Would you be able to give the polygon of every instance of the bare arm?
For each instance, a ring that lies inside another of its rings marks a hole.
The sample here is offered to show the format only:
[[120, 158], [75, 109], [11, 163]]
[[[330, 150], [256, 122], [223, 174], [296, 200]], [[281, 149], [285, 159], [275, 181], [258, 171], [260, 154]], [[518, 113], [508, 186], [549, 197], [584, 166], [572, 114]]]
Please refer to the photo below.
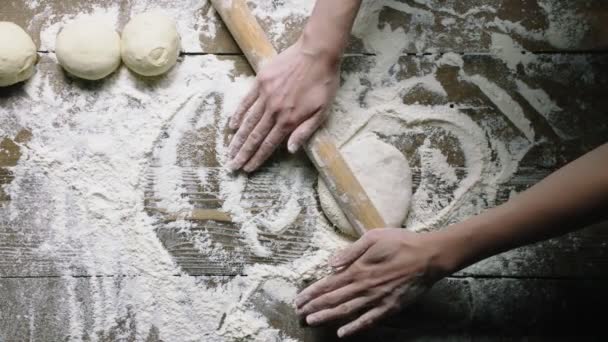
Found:
[[345, 336], [371, 325], [381, 318], [400, 309], [441, 278], [489, 256], [520, 246], [573, 231], [608, 217], [608, 144], [605, 144], [561, 169], [506, 203], [441, 231], [417, 234], [401, 229], [379, 229], [371, 231], [334, 257], [331, 263], [338, 271], [303, 290], [296, 298], [296, 306], [299, 314], [305, 316], [308, 324], [317, 324], [355, 314], [360, 314], [357, 319], [339, 329], [338, 335]]
[[564, 167], [503, 205], [489, 210], [482, 214], [448, 228], [438, 239], [442, 242], [444, 254], [442, 263], [446, 273], [452, 273], [489, 256], [517, 247], [560, 235], [585, 227], [608, 217], [608, 144], [605, 144]]
[[264, 66], [257, 76], [256, 81], [249, 93], [243, 100], [230, 122], [230, 128], [237, 131], [229, 146], [230, 168], [234, 170], [242, 169], [248, 172], [254, 171], [266, 160], [282, 141], [288, 137], [288, 148], [291, 153], [296, 152], [322, 123], [333, 100], [339, 84], [339, 65], [341, 56], [346, 46], [351, 28], [362, 0], [318, 0], [299, 40]]

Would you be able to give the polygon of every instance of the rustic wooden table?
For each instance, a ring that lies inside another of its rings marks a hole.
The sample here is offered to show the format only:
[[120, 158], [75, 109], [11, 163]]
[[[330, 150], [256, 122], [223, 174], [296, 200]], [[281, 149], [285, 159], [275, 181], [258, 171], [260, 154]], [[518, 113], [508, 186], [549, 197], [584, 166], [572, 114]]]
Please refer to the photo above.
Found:
[[[425, 38], [407, 46], [399, 59], [398, 78], [402, 80], [434, 73], [448, 94], [441, 96], [416, 88], [403, 95], [403, 104], [451, 105], [477, 121], [492, 117], [504, 117], [499, 106], [475, 84], [458, 76], [460, 71], [480, 75], [500, 86], [521, 106], [536, 131], [535, 145], [526, 155], [512, 179], [498, 185], [498, 199], [489, 207], [505, 202], [514, 192], [525, 189], [562, 165], [606, 141], [608, 134], [608, 98], [604, 95], [608, 85], [608, 4], [601, 0], [575, 1], [560, 5], [576, 13], [588, 25], [576, 46], [557, 48], [544, 39], [531, 38], [512, 29], [510, 36], [522, 49], [522, 54], [534, 54], [542, 63], [536, 63], [532, 73], [518, 67], [510, 68], [491, 52], [491, 34], [498, 31], [494, 23], [509, 21], [531, 31], [546, 31], [550, 21], [540, 5], [559, 4], [560, 0], [471, 1], [476, 6], [486, 5], [497, 10], [480, 13], [467, 12], [467, 4], [452, 5], [458, 13], [437, 10], [440, 1], [401, 0], [402, 4], [426, 10], [435, 16], [432, 22], [416, 21], [413, 14], [387, 6], [381, 10], [381, 23]], [[466, 269], [440, 282], [418, 302], [400, 314], [384, 321], [381, 326], [350, 339], [354, 341], [397, 341], [425, 339], [496, 340], [529, 338], [543, 340], [570, 339], [574, 336], [593, 338], [605, 335], [603, 310], [608, 304], [608, 228], [605, 224], [497, 256]], [[45, 232], [7, 224], [0, 216], [0, 341], [57, 341], [70, 339], [65, 322], [70, 310], [65, 304], [68, 288], [86, 305], [93, 303], [89, 290], [96, 277], [77, 269], [65, 275], [55, 266], [60, 260], [40, 259], [35, 251], [45, 238]], [[61, 18], [104, 4], [104, 0], [80, 1], [39, 0], [40, 6], [27, 6], [23, 0], [5, 0], [0, 5], [0, 21], [14, 21], [29, 30], [39, 47], [41, 27]], [[575, 136], [563, 141], [541, 114], [518, 92], [518, 80], [543, 90], [556, 102]], [[15, 178], [10, 169], [20, 161], [20, 146], [32, 138], [27, 126], [16, 135], [0, 137], [0, 215], [8, 215], [6, 208], [11, 199], [1, 190]], [[251, 70], [225, 28], [220, 24], [214, 39], [201, 35], [199, 47], [185, 52], [183, 58], [195, 58], [203, 54], [216, 54], [235, 61], [235, 73], [250, 74]], [[325, 341], [335, 339], [331, 328], [310, 329], [299, 326], [290, 308], [285, 305], [264, 305], [260, 302], [259, 309], [275, 325], [304, 340]], [[208, 261], [191, 257], [195, 250], [171, 249], [180, 238], [169, 233], [158, 236], [187, 276], [205, 279], [213, 268]], [[366, 72], [376, 56], [364, 48], [363, 42], [353, 38], [343, 65], [343, 73]], [[104, 341], [133, 340], [136, 321], [128, 315], [107, 331], [93, 333]], [[271, 37], [280, 51], [296, 39], [305, 19], [294, 15], [283, 35]], [[26, 100], [21, 85], [0, 89], [0, 107]], [[48, 47], [41, 46], [38, 73], [60, 74]], [[120, 3], [120, 27], [129, 19], [136, 0], [114, 0]], [[463, 67], [437, 63], [442, 53], [462, 53]], [[162, 3], [199, 16], [209, 11], [209, 3], [194, 9], [176, 1]], [[410, 146], [396, 144], [413, 162], [416, 151]], [[148, 341], [160, 341], [154, 326], [149, 333]], [[265, 29], [277, 24], [260, 17]], [[421, 181], [414, 162], [414, 186]], [[583, 71], [593, 75], [593, 82], [582, 78]], [[120, 280], [122, 274], [103, 275]], [[46, 14], [44, 19], [38, 13], [43, 7]]]

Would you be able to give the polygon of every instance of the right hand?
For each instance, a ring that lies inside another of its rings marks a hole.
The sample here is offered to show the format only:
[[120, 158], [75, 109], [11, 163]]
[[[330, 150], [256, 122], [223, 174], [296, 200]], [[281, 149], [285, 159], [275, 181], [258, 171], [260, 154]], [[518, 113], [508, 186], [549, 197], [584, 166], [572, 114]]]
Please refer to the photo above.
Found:
[[231, 160], [228, 167], [233, 170], [242, 169], [247, 172], [254, 171], [265, 161], [284, 139], [288, 137], [288, 150], [294, 154], [324, 121], [327, 111], [335, 96], [339, 83], [339, 58], [332, 58], [322, 52], [306, 47], [301, 38], [299, 41], [278, 55], [261, 69], [252, 88], [242, 101], [229, 123], [230, 128], [237, 131], [229, 145], [229, 156]]
[[437, 244], [437, 233], [413, 233], [400, 228], [376, 229], [367, 232], [358, 240], [331, 259], [330, 265], [335, 268], [336, 272], [304, 289], [296, 298], [295, 302], [298, 314], [306, 318], [307, 324], [316, 325], [342, 318], [359, 316], [338, 330], [338, 336], [343, 337], [369, 327], [384, 317], [399, 310], [405, 305], [409, 304], [429, 288], [445, 274], [437, 265], [437, 261], [444, 251]]

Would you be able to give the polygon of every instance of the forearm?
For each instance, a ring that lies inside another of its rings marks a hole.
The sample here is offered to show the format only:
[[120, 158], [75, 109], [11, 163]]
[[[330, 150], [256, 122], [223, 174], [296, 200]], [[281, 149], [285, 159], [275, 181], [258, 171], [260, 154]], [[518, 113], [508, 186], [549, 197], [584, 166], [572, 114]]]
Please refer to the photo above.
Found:
[[317, 0], [312, 13], [302, 33], [301, 40], [304, 49], [313, 54], [326, 58], [337, 64], [347, 44], [351, 29], [358, 11], [361, 4], [361, 0]]
[[560, 169], [545, 179], [501, 206], [489, 210], [484, 213], [452, 226], [432, 236], [442, 248], [443, 254], [438, 260], [443, 273], [451, 273], [492, 255], [517, 247], [576, 230], [608, 217], [608, 143]]

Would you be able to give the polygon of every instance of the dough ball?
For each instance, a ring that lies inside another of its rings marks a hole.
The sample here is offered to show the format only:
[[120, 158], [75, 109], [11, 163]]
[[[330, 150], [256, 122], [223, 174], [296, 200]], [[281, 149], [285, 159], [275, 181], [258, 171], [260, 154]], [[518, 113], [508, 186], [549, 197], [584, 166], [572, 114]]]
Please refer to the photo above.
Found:
[[34, 71], [35, 63], [37, 59], [37, 54], [36, 47], [30, 36], [19, 26], [11, 22], [0, 22], [0, 86], [8, 86], [25, 80], [31, 77]]
[[118, 34], [109, 24], [99, 20], [83, 19], [79, 19], [65, 26], [57, 36], [56, 47], [56, 55], [59, 62], [63, 68], [71, 74], [78, 77], [89, 80], [97, 80], [106, 77], [117, 69], [120, 64], [120, 38]]
[[[412, 188], [411, 171], [407, 161], [401, 152], [394, 147], [383, 142], [373, 135], [369, 134], [355, 140], [341, 148], [344, 158], [353, 172], [360, 182], [382, 217], [389, 227], [401, 227], [408, 213]], [[357, 233], [352, 227], [334, 199], [323, 180], [319, 176], [318, 185], [318, 191], [321, 207], [330, 221], [343, 233], [353, 237], [357, 237]]]
[[133, 71], [144, 76], [154, 76], [162, 74], [166, 72], [176, 63], [180, 50], [180, 38], [174, 21], [170, 18], [158, 11], [154, 11], [141, 14], [134, 17], [129, 21], [123, 30], [121, 47], [123, 62]]

